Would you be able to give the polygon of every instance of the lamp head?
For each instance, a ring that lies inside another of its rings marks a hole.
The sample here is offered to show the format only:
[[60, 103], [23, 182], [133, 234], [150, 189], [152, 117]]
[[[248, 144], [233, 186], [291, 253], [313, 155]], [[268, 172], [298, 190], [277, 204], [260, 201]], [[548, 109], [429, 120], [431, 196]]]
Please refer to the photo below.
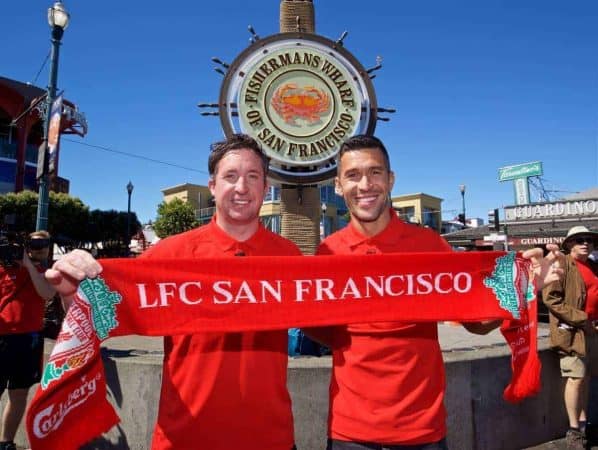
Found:
[[463, 194], [464, 194], [466, 190], [466, 185], [462, 184], [460, 186], [459, 184], [459, 189], [462, 195]]
[[64, 30], [68, 27], [70, 15], [69, 14], [61, 1], [56, 1], [52, 7], [48, 9], [48, 22], [51, 28], [58, 27]]
[[134, 187], [131, 181], [130, 180], [126, 186], [127, 191], [129, 195], [131, 195], [133, 191]]

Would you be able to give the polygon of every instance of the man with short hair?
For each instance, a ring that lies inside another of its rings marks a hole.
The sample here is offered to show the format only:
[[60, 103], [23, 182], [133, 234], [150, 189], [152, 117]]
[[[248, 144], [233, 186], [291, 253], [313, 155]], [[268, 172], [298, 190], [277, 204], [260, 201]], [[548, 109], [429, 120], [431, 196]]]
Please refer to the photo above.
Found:
[[575, 226], [569, 229], [562, 246], [566, 256], [563, 279], [546, 287], [543, 292], [543, 300], [549, 311], [551, 347], [559, 353], [561, 375], [565, 379], [564, 400], [569, 423], [569, 429], [566, 434], [567, 449], [575, 450], [586, 449], [586, 425], [590, 378], [598, 375], [598, 265], [589, 258], [598, 240], [598, 233], [591, 231], [584, 226]]
[[[443, 400], [445, 385], [444, 367], [438, 339], [436, 323], [388, 323], [356, 324], [336, 327], [324, 341], [333, 351], [333, 368], [330, 388], [329, 423], [329, 449], [337, 450], [397, 448], [401, 445], [416, 449], [446, 449], [445, 410]], [[386, 253], [440, 251], [451, 251], [451, 247], [434, 231], [401, 221], [390, 206], [389, 201], [395, 178], [391, 169], [387, 150], [380, 140], [371, 136], [356, 136], [347, 140], [339, 150], [337, 175], [335, 182], [336, 193], [343, 197], [350, 213], [351, 219], [347, 227], [331, 235], [320, 244], [317, 255], [336, 254], [371, 255]], [[323, 338], [317, 331], [314, 337]]]
[[[329, 402], [329, 450], [446, 450], [446, 413], [444, 405], [445, 379], [444, 366], [438, 338], [437, 323], [414, 323], [384, 322], [359, 324], [306, 330], [309, 334], [333, 350], [333, 363]], [[395, 178], [390, 166], [389, 155], [383, 143], [375, 137], [362, 135], [350, 138], [340, 147], [337, 174], [335, 179], [336, 193], [344, 198], [351, 217], [349, 225], [325, 239], [318, 248], [318, 255], [343, 254], [362, 255], [366, 265], [368, 256], [384, 253], [447, 252], [452, 250], [447, 242], [433, 230], [404, 222], [398, 218], [389, 201]], [[484, 334], [499, 326], [499, 321], [463, 324], [471, 333]], [[537, 257], [542, 252], [538, 250], [532, 253], [539, 275], [545, 276], [548, 269], [545, 261], [541, 265]]]
[[[291, 450], [294, 445], [291, 402], [287, 387], [287, 330], [229, 333], [199, 333], [192, 335], [165, 337], [162, 385], [159, 411], [152, 444], [153, 450]], [[152, 258], [187, 258], [301, 255], [299, 248], [290, 241], [265, 229], [259, 219], [259, 212], [267, 187], [266, 179], [268, 160], [255, 140], [245, 135], [236, 135], [225, 141], [214, 144], [208, 162], [210, 177], [208, 185], [216, 203], [216, 214], [209, 224], [162, 240], [141, 256]], [[56, 263], [47, 275], [61, 294], [71, 298], [79, 282], [69, 281], [69, 277], [80, 280], [86, 276], [93, 278], [101, 272], [101, 266], [88, 253], [75, 251]]]
[[50, 235], [45, 231], [38, 231], [30, 234], [23, 251], [13, 242], [6, 248], [10, 254], [16, 249], [23, 252], [19, 259], [2, 261], [0, 268], [0, 397], [6, 389], [8, 396], [1, 421], [0, 450], [17, 450], [13, 440], [26, 408], [29, 388], [40, 381], [43, 358], [43, 350], [44, 340], [40, 333], [42, 328], [45, 302], [55, 294], [55, 289], [43, 278], [49, 254]]

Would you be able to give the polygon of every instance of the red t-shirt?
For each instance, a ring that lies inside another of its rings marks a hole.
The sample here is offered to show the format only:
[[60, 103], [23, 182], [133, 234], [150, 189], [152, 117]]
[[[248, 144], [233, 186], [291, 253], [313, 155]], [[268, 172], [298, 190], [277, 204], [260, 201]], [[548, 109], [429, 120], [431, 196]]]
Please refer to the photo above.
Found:
[[584, 281], [586, 288], [586, 299], [585, 312], [587, 313], [590, 320], [598, 320], [598, 277], [587, 262], [576, 260], [576, 263]]
[[[290, 450], [294, 443], [293, 422], [290, 397], [287, 388], [287, 330], [234, 333], [208, 333], [165, 337], [163, 374], [159, 411], [152, 444], [152, 450], [231, 450], [237, 448], [252, 450]], [[208, 225], [165, 239], [144, 253], [143, 257], [162, 258], [225, 257], [261, 255], [301, 255], [299, 248], [290, 241], [265, 229], [262, 225], [249, 240], [242, 242], [236, 241], [219, 228], [214, 219]]]
[[[45, 302], [37, 293], [27, 269], [23, 267], [0, 267], [0, 335], [36, 332], [40, 331], [43, 325], [43, 321]], [[37, 269], [41, 271], [44, 269]]]
[[[446, 436], [446, 413], [443, 402], [445, 387], [445, 371], [438, 339], [436, 323], [387, 323], [353, 324], [336, 330], [334, 341], [340, 343], [333, 350], [333, 370], [330, 388], [329, 436], [337, 440], [413, 445], [435, 442]], [[391, 209], [391, 221], [384, 231], [371, 238], [362, 235], [351, 225], [330, 236], [319, 245], [318, 254], [343, 254], [364, 255], [363, 264], [367, 264], [368, 256], [383, 253], [450, 251], [451, 247], [435, 231], [402, 222]]]

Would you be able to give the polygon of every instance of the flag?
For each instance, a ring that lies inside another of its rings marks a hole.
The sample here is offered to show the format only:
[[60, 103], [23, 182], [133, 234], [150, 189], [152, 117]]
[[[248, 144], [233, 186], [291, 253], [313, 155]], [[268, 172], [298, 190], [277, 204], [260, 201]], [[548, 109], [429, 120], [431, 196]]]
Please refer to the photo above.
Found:
[[51, 108], [50, 117], [50, 121], [48, 133], [48, 173], [52, 174], [56, 172], [57, 167], [60, 132], [60, 127], [63, 105], [63, 96], [59, 95], [54, 101]]

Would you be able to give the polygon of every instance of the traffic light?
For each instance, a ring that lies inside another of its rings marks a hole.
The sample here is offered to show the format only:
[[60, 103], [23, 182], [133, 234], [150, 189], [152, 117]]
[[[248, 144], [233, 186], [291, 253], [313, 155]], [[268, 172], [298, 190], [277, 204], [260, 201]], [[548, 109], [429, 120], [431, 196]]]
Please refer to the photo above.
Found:
[[499, 209], [497, 208], [492, 210], [488, 211], [488, 219], [489, 227], [490, 229], [498, 232], [500, 230]]

